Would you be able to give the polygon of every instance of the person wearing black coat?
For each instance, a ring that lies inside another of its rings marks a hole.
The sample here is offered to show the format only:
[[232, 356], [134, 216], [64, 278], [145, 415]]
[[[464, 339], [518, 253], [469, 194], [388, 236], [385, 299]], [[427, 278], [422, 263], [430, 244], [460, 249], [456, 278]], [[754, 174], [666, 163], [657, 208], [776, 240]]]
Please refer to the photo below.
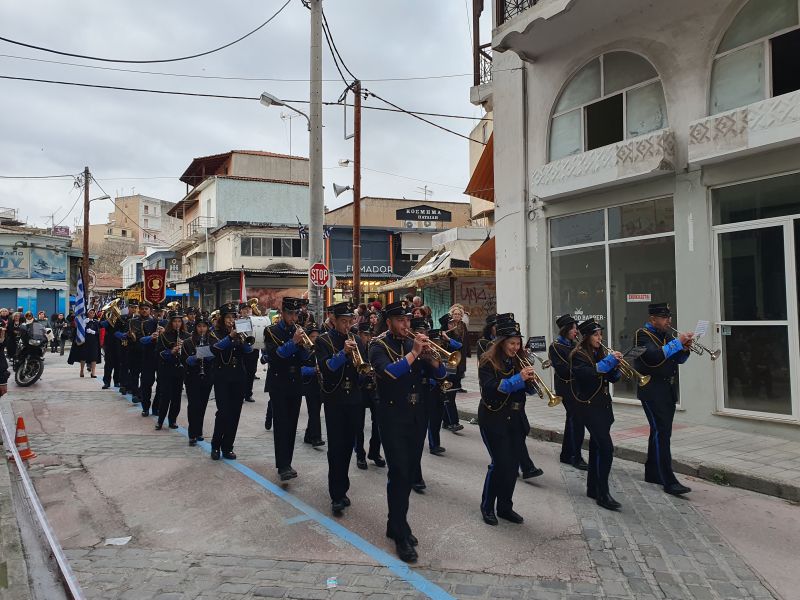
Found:
[[85, 336], [85, 340], [83, 344], [77, 344], [77, 338], [71, 347], [67, 362], [71, 365], [77, 362], [80, 362], [80, 377], [84, 377], [84, 367], [88, 364], [91, 378], [96, 378], [95, 372], [97, 363], [101, 361], [101, 351], [99, 339], [100, 331], [100, 322], [95, 318], [96, 314], [94, 309], [88, 309], [84, 327]]
[[611, 426], [614, 421], [611, 397], [608, 390], [608, 384], [618, 381], [620, 377], [619, 365], [623, 355], [617, 351], [607, 354], [602, 344], [602, 327], [591, 318], [577, 326], [582, 337], [580, 343], [570, 352], [570, 389], [576, 401], [576, 412], [590, 433], [589, 454], [589, 468], [587, 474], [587, 496], [595, 500], [598, 505], [609, 510], [618, 510], [621, 505], [611, 496], [609, 488], [609, 479], [614, 449], [610, 433]]
[[161, 431], [164, 421], [168, 419], [169, 429], [176, 429], [180, 406], [185, 373], [185, 358], [184, 345], [190, 336], [185, 330], [183, 322], [183, 316], [177, 312], [171, 312], [165, 330], [159, 334], [156, 344], [156, 351], [158, 358], [157, 374], [159, 385], [158, 419], [155, 429]]
[[571, 391], [570, 384], [570, 355], [576, 345], [576, 339], [578, 334], [577, 323], [571, 315], [566, 314], [557, 318], [556, 324], [559, 328], [559, 335], [550, 346], [548, 350], [548, 356], [555, 374], [555, 393], [562, 397], [562, 401], [566, 414], [560, 459], [562, 463], [569, 464], [580, 470], [587, 470], [588, 466], [582, 456], [582, 450], [585, 428], [576, 405], [576, 401]]
[[671, 448], [672, 427], [678, 396], [676, 377], [679, 365], [685, 363], [689, 356], [694, 333], [681, 333], [673, 339], [671, 332], [671, 311], [668, 303], [653, 303], [648, 306], [649, 320], [635, 335], [635, 345], [646, 350], [636, 359], [634, 367], [642, 374], [651, 376], [648, 385], [637, 387], [637, 394], [650, 425], [647, 460], [645, 464], [645, 481], [663, 486], [665, 492], [672, 495], [680, 495], [688, 493], [692, 490], [678, 481], [672, 469]]
[[[213, 365], [214, 357], [212, 352], [210, 356], [197, 356], [202, 352], [211, 352], [210, 347], [219, 342], [214, 333], [210, 331], [208, 317], [201, 316], [193, 322], [193, 332], [190, 339], [184, 343], [185, 384], [188, 404], [187, 410], [189, 445], [194, 446], [200, 441], [204, 441], [203, 432], [204, 418], [213, 384]], [[200, 348], [207, 349], [201, 352]]]
[[520, 328], [512, 313], [497, 315], [496, 327], [497, 338], [481, 358], [479, 373], [481, 399], [478, 410], [480, 433], [491, 459], [484, 482], [480, 508], [484, 522], [490, 525], [498, 525], [498, 517], [518, 524], [523, 522], [523, 517], [513, 510], [513, 494], [520, 465], [520, 447], [531, 429], [525, 414], [526, 395], [534, 394], [533, 381], [535, 376], [533, 367], [523, 367], [518, 357], [522, 342]]

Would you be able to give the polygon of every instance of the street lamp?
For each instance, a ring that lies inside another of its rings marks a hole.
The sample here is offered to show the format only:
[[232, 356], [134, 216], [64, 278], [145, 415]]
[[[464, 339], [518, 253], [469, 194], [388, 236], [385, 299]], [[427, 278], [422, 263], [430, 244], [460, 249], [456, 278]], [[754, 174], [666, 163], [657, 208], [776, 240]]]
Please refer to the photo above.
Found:
[[284, 102], [275, 96], [266, 92], [262, 92], [260, 99], [260, 103], [266, 107], [270, 107], [275, 106], [280, 107], [284, 107], [304, 117], [307, 120], [309, 132], [311, 129], [310, 119], [307, 114], [292, 106]]

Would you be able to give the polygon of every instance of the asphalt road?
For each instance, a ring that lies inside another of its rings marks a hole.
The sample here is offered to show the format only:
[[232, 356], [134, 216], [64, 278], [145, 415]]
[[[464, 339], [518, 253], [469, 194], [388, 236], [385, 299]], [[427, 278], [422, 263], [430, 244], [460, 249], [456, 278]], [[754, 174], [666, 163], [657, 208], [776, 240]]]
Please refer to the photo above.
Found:
[[[352, 505], [340, 519], [330, 515], [325, 447], [316, 450], [302, 443], [303, 415], [293, 464], [300, 477], [281, 486], [274, 467], [272, 433], [263, 429], [266, 395], [258, 391], [256, 403], [244, 405], [236, 446], [239, 461], [210, 461], [208, 448], [189, 448], [184, 429], [155, 431], [152, 418], [142, 418], [134, 405], [114, 391], [102, 391], [100, 379], [78, 378], [77, 367], [66, 366], [64, 358], [48, 356], [44, 379], [25, 391], [13, 387], [6, 398], [16, 415], [23, 415], [37, 458], [31, 465], [31, 476], [54, 527], [89, 598], [243, 598], [266, 597], [313, 598], [554, 598], [583, 597], [658, 598], [800, 598], [796, 583], [796, 562], [800, 552], [800, 509], [782, 500], [687, 479], [694, 491], [685, 499], [672, 498], [642, 480], [642, 465], [614, 461], [611, 493], [624, 505], [619, 513], [606, 512], [584, 496], [584, 474], [559, 463], [557, 445], [529, 440], [528, 447], [544, 476], [517, 484], [514, 508], [525, 517], [524, 525], [485, 526], [478, 507], [488, 457], [475, 425], [457, 434], [442, 431], [443, 458], [424, 453], [423, 472], [428, 488], [424, 494], [412, 494], [410, 522], [419, 542], [420, 562], [409, 570], [393, 556], [393, 543], [385, 537], [385, 468], [350, 469]], [[210, 439], [215, 408], [210, 402], [205, 431]], [[106, 545], [109, 539], [131, 536], [125, 545]], [[186, 427], [185, 403], [178, 424]]]

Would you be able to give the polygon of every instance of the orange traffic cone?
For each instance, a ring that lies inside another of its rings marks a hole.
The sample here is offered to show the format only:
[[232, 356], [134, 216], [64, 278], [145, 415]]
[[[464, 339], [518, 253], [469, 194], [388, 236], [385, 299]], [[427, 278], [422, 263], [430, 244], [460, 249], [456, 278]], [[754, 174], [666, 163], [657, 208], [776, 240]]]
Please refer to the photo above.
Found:
[[[26, 461], [37, 457], [36, 453], [32, 451], [27, 435], [23, 418], [20, 416], [17, 421], [15, 442], [21, 458]], [[23, 443], [26, 447], [22, 447]]]

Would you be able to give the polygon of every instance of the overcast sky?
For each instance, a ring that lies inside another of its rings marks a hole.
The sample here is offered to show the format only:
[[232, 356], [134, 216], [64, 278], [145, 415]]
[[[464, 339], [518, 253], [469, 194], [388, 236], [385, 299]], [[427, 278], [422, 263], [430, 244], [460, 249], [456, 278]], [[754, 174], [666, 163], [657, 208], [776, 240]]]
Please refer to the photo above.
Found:
[[[177, 179], [193, 158], [243, 148], [289, 153], [289, 121], [281, 119], [282, 108], [266, 108], [256, 102], [178, 97], [0, 80], [0, 176], [78, 174], [86, 164], [110, 196], [140, 193], [178, 202], [186, 188]], [[326, 0], [323, 5], [336, 42], [351, 71], [363, 80], [464, 74], [468, 76], [408, 81], [365, 81], [364, 86], [407, 109], [477, 116], [482, 112], [468, 102], [471, 81], [470, 0]], [[73, 53], [134, 60], [169, 58], [201, 52], [231, 41], [261, 23], [283, 4], [283, 0], [240, 0], [222, 3], [205, 0], [114, 2], [95, 0], [37, 0], [0, 4], [0, 36]], [[167, 64], [143, 65], [109, 64], [49, 54], [0, 41], [0, 74], [108, 85], [248, 96], [267, 91], [287, 100], [309, 98], [309, 11], [294, 0], [270, 25], [235, 46], [206, 57]], [[363, 167], [432, 182], [433, 200], [467, 200], [462, 194], [468, 180], [468, 142], [401, 114], [363, 111]], [[80, 202], [67, 214], [79, 194], [70, 181], [25, 181], [0, 179], [0, 206], [19, 208], [22, 219], [43, 226], [55, 212], [55, 222], [73, 227], [81, 214]], [[324, 108], [324, 174], [326, 206], [333, 207], [352, 200], [349, 193], [335, 200], [331, 183], [351, 184], [352, 169], [336, 167], [340, 158], [352, 158], [352, 142], [343, 140], [343, 108]], [[362, 175], [363, 195], [420, 198], [422, 182], [366, 171]], [[141, 74], [9, 58], [9, 55], [95, 66], [211, 76], [294, 79], [305, 81], [238, 81]], [[344, 89], [324, 44], [323, 100], [336, 100]], [[303, 118], [293, 119], [292, 153], [307, 156], [308, 138]], [[91, 211], [91, 223], [105, 222], [111, 203], [94, 202]], [[466, 135], [475, 122], [437, 118], [437, 122]], [[380, 101], [371, 98], [365, 105], [381, 106]], [[93, 188], [93, 198], [103, 193]]]

